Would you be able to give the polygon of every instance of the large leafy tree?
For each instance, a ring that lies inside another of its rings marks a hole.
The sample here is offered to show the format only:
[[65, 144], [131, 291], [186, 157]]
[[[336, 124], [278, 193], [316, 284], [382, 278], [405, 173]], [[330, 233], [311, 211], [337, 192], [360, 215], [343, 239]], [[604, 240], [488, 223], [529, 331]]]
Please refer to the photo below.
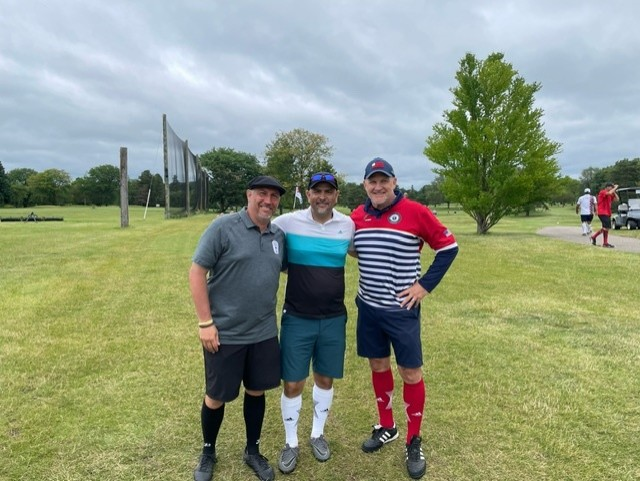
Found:
[[68, 173], [59, 169], [48, 169], [44, 171], [28, 177], [27, 184], [32, 199], [35, 204], [64, 205], [69, 199], [69, 190], [71, 183], [71, 179]]
[[28, 168], [20, 168], [9, 171], [7, 174], [9, 184], [10, 192], [9, 202], [16, 207], [25, 207], [33, 205], [30, 190], [27, 184], [30, 177], [37, 174], [36, 170]]
[[216, 205], [220, 212], [224, 212], [231, 207], [243, 206], [246, 201], [246, 187], [251, 179], [262, 173], [262, 169], [255, 155], [242, 152], [237, 152], [231, 148], [214, 148], [199, 156], [200, 164], [213, 176], [209, 183], [209, 200], [212, 205]]
[[443, 191], [450, 200], [461, 204], [463, 210], [475, 220], [478, 234], [485, 234], [507, 214], [521, 210], [526, 206], [549, 198], [555, 193], [559, 169], [555, 156], [560, 150], [560, 144], [546, 138], [542, 122], [543, 110], [534, 107], [534, 95], [541, 88], [539, 83], [528, 84], [509, 63], [505, 63], [503, 53], [491, 53], [484, 62], [469, 53], [460, 62], [460, 67], [456, 74], [458, 85], [452, 88], [454, 109], [443, 112], [444, 121], [436, 124], [432, 135], [428, 138], [424, 154], [440, 168], [433, 169], [443, 177]]
[[287, 190], [285, 197], [281, 200], [281, 205], [292, 205], [296, 186], [305, 191], [309, 176], [313, 173], [323, 171], [336, 172], [330, 161], [333, 154], [333, 147], [329, 144], [328, 137], [299, 128], [291, 131], [277, 133], [275, 139], [267, 145], [265, 153], [266, 167], [266, 172], [279, 180]]
[[99, 205], [113, 205], [119, 203], [120, 183], [120, 171], [118, 167], [108, 164], [104, 164], [90, 169], [85, 177], [86, 184], [89, 189], [89, 198], [92, 204]]

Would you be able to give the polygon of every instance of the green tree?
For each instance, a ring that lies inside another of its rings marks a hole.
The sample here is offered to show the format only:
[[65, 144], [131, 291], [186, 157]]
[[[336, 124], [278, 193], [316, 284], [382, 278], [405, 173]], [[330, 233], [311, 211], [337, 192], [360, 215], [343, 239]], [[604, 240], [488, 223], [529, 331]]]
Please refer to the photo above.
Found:
[[68, 173], [59, 169], [46, 169], [48, 170], [29, 176], [26, 182], [28, 187], [31, 198], [35, 204], [60, 205], [64, 205], [69, 199], [69, 189], [71, 184], [71, 180]]
[[451, 89], [454, 108], [443, 113], [445, 121], [436, 124], [424, 150], [424, 155], [441, 167], [433, 170], [444, 178], [443, 191], [450, 200], [461, 204], [463, 210], [475, 220], [478, 234], [485, 234], [507, 214], [517, 211], [526, 205], [552, 195], [559, 171], [555, 156], [560, 150], [560, 144], [546, 138], [542, 122], [543, 111], [533, 107], [535, 94], [541, 88], [539, 83], [527, 84], [514, 68], [503, 60], [503, 53], [492, 53], [482, 62], [469, 52], [460, 62], [460, 67], [456, 74], [457, 86]]
[[616, 162], [610, 169], [611, 178], [609, 180], [617, 184], [621, 187], [631, 187], [640, 186], [640, 158], [636, 158], [632, 160], [623, 159]]
[[365, 201], [367, 196], [362, 183], [347, 182], [339, 184], [340, 190], [340, 195], [338, 201], [339, 205], [345, 206], [351, 210], [354, 209]]
[[29, 188], [27, 185], [28, 178], [38, 173], [37, 171], [27, 168], [19, 168], [10, 171], [7, 173], [7, 177], [9, 184], [9, 194], [10, 192], [9, 202], [17, 208], [20, 207], [27, 207], [33, 204], [30, 194]]
[[591, 167], [583, 170], [580, 177], [581, 189], [590, 188], [593, 194], [598, 193], [598, 172], [602, 169]]
[[154, 206], [158, 205], [164, 207], [165, 203], [165, 191], [163, 178], [160, 174], [156, 173], [153, 177], [151, 181], [151, 192], [149, 205]]
[[[149, 205], [154, 206], [156, 198], [153, 185], [154, 175], [148, 170], [144, 170], [137, 179], [130, 179], [128, 183], [129, 187], [129, 205], [138, 205], [145, 206], [147, 203], [147, 198], [149, 198]], [[162, 198], [164, 199], [164, 189], [162, 186]], [[162, 204], [164, 204], [164, 200], [163, 200]]]
[[329, 145], [327, 137], [301, 129], [295, 129], [288, 132], [279, 132], [274, 140], [267, 145], [265, 153], [266, 167], [266, 173], [278, 179], [287, 190], [287, 192], [281, 202], [281, 210], [283, 205], [289, 206], [293, 204], [293, 198], [295, 191], [295, 186], [299, 186], [303, 193], [306, 189], [308, 179], [312, 173], [324, 171], [336, 172], [330, 160], [333, 154], [333, 147]]
[[91, 185], [85, 177], [80, 177], [73, 180], [70, 187], [70, 191], [71, 201], [75, 204], [83, 205], [87, 205], [91, 203]]
[[262, 169], [255, 155], [242, 152], [237, 152], [230, 148], [214, 148], [199, 156], [200, 164], [211, 173], [212, 179], [209, 184], [209, 203], [216, 206], [220, 212], [226, 212], [228, 208], [243, 206], [246, 202], [246, 187], [251, 179], [262, 173]]
[[438, 175], [435, 180], [431, 183], [424, 186], [420, 189], [420, 195], [419, 197], [425, 205], [430, 206], [437, 207], [438, 204], [442, 204], [446, 202], [444, 193], [442, 192], [443, 179], [441, 175]]
[[10, 195], [10, 188], [9, 181], [7, 177], [3, 166], [0, 160], [0, 207], [4, 206], [5, 203], [9, 201]]
[[570, 205], [574, 204], [577, 200], [584, 192], [584, 188], [580, 180], [574, 179], [568, 176], [565, 176], [560, 179], [559, 178], [557, 194], [550, 200], [555, 203], [564, 206], [568, 204]]
[[89, 199], [92, 204], [99, 205], [113, 205], [119, 203], [120, 183], [120, 171], [118, 167], [108, 164], [104, 164], [90, 169], [85, 177], [89, 191]]

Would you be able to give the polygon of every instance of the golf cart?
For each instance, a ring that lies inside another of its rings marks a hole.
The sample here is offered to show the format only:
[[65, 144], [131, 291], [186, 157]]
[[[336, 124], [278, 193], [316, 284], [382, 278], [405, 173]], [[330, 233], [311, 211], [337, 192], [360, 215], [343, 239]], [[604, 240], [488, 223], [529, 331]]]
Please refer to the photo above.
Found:
[[619, 204], [617, 208], [617, 214], [612, 219], [612, 227], [616, 230], [626, 226], [629, 229], [637, 229], [640, 225], [640, 187], [629, 187], [627, 188], [619, 188], [617, 191], [619, 198]]

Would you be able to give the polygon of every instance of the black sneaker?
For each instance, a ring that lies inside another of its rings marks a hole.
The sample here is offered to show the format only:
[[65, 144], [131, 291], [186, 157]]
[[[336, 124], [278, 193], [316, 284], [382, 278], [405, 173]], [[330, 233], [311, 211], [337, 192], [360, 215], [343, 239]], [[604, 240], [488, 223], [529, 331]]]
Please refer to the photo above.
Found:
[[196, 467], [193, 474], [195, 481], [210, 481], [212, 478], [214, 465], [217, 461], [217, 459], [214, 452], [213, 454], [201, 454], [198, 465]]
[[252, 468], [252, 469], [261, 481], [273, 481], [275, 478], [275, 474], [273, 468], [269, 464], [267, 458], [260, 454], [248, 454], [245, 449], [244, 460], [247, 465]]
[[596, 246], [596, 240], [595, 238], [591, 236], [590, 238], [592, 245]]
[[398, 431], [395, 425], [391, 428], [385, 428], [380, 425], [374, 425], [371, 437], [362, 443], [362, 449], [364, 452], [371, 453], [377, 451], [385, 444], [398, 438]]
[[419, 479], [426, 473], [426, 461], [421, 446], [421, 437], [414, 435], [409, 444], [406, 445], [406, 465], [409, 476], [414, 479]]
[[615, 246], [611, 244], [607, 243], [602, 245], [604, 246], [602, 247], [609, 248], [614, 248]]

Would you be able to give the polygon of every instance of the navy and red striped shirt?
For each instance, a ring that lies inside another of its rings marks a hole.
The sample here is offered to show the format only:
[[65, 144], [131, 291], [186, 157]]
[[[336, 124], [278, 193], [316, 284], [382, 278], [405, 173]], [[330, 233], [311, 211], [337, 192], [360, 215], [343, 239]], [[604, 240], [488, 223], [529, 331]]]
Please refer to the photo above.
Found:
[[[418, 281], [428, 292], [432, 291], [442, 279], [459, 251], [455, 237], [426, 206], [406, 198], [399, 191], [392, 205], [379, 211], [373, 207], [369, 200], [354, 210], [351, 216], [355, 224], [354, 247], [357, 253], [360, 277], [358, 295], [362, 301], [379, 308], [399, 308], [401, 301], [397, 295]], [[425, 274], [421, 277], [420, 253], [425, 242], [435, 251], [436, 256]]]

